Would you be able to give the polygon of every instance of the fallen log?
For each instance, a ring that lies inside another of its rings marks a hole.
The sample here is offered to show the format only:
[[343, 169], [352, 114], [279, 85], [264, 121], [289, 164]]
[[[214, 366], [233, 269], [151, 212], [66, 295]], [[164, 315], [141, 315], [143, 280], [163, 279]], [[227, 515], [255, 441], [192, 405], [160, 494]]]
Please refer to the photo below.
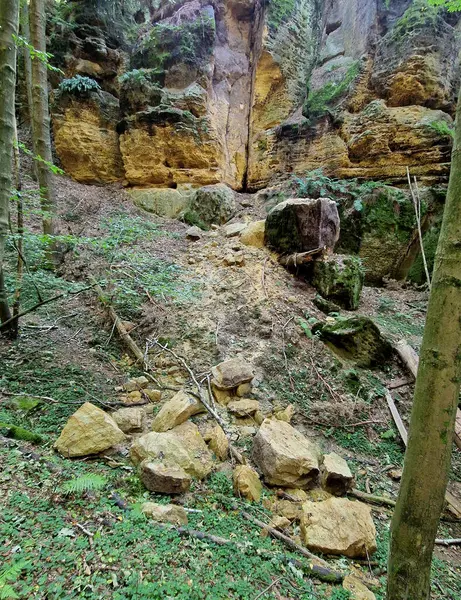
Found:
[[348, 491], [347, 494], [364, 501], [368, 503], [393, 507], [396, 505], [396, 501], [382, 496], [379, 496], [363, 492], [354, 488]]
[[289, 255], [279, 257], [279, 263], [284, 266], [289, 267], [297, 267], [308, 263], [312, 261], [316, 255], [323, 253], [324, 249], [323, 247], [305, 252], [300, 253], [296, 253]]

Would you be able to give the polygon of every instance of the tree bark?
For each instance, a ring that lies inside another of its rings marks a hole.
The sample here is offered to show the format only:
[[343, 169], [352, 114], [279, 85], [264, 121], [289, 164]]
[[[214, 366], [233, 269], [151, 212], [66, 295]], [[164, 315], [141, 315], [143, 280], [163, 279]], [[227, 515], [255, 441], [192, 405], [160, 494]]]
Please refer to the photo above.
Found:
[[19, 15], [19, 0], [10, 0], [0, 2], [0, 322], [8, 321], [9, 310], [4, 283], [3, 265], [5, 244], [8, 228], [9, 202], [12, 190], [13, 152], [13, 147], [15, 116], [16, 51], [16, 46], [13, 40], [13, 35], [17, 35]]
[[409, 433], [408, 445], [399, 495], [391, 525], [391, 533], [387, 593], [388, 600], [427, 600], [430, 596], [430, 575], [432, 554], [447, 485], [452, 449], [454, 427], [460, 388], [461, 366], [461, 123], [461, 101], [457, 108], [457, 117], [450, 178], [442, 225], [435, 260], [433, 279], [417, 375]]
[[[24, 75], [26, 86], [28, 110], [28, 114], [32, 137], [34, 140], [33, 127], [33, 112], [32, 105], [33, 107], [32, 92], [32, 63], [29, 49], [25, 46], [23, 47], [24, 71]], [[22, 1], [20, 8], [20, 27], [23, 38], [30, 44], [29, 8], [28, 1]], [[34, 160], [33, 169], [35, 180], [38, 180], [37, 166]]]
[[[31, 74], [32, 78], [32, 128], [34, 153], [49, 163], [52, 162], [49, 107], [48, 96], [47, 66], [41, 61], [35, 58], [32, 62]], [[54, 235], [53, 219], [55, 214], [55, 203], [52, 176], [51, 172], [45, 163], [37, 161], [37, 173], [40, 190], [43, 230], [46, 235]], [[30, 0], [29, 16], [30, 32], [30, 41], [36, 50], [46, 53], [45, 12], [45, 0]]]

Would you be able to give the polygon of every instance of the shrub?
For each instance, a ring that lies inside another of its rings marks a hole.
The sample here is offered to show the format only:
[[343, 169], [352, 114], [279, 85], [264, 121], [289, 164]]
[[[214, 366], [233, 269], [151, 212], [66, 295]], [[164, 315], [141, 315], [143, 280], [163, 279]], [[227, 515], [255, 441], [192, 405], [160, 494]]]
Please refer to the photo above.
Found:
[[93, 91], [97, 91], [101, 90], [101, 88], [97, 81], [89, 77], [77, 75], [75, 77], [62, 80], [58, 88], [59, 92], [79, 96], [89, 95], [88, 94]]

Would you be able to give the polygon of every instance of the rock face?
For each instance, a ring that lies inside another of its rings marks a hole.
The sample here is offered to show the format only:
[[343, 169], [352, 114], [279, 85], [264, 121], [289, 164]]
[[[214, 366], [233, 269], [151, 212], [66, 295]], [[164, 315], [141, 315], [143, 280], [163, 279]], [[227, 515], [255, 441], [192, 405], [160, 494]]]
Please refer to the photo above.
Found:
[[188, 521], [187, 514], [183, 507], [171, 504], [163, 505], [152, 502], [145, 502], [141, 508], [142, 512], [148, 517], [154, 521], [162, 523], [168, 523], [179, 526], [180, 525], [187, 525]]
[[194, 193], [189, 207], [206, 225], [217, 224], [221, 225], [227, 222], [235, 214], [235, 204], [234, 193], [230, 188], [223, 184], [213, 185], [200, 188]]
[[160, 462], [153, 462], [147, 459], [140, 463], [139, 472], [140, 478], [142, 482], [149, 491], [170, 494], [180, 494], [188, 491], [192, 480], [191, 476], [186, 473], [180, 466], [168, 466]]
[[376, 550], [376, 531], [371, 515], [371, 509], [365, 504], [340, 498], [332, 498], [322, 502], [307, 502], [303, 504], [303, 514], [301, 520], [301, 533], [304, 544], [313, 551], [328, 554], [342, 555], [352, 558], [365, 558], [372, 555]]
[[313, 284], [324, 298], [334, 301], [344, 308], [355, 311], [358, 307], [363, 286], [365, 273], [360, 258], [353, 256], [334, 255], [326, 257], [324, 260], [316, 260], [314, 264]]
[[112, 447], [120, 443], [125, 440], [125, 436], [113, 418], [99, 408], [90, 403], [85, 403], [70, 417], [63, 429], [60, 436], [54, 445], [54, 448], [65, 457], [76, 457], [96, 454]]
[[262, 491], [262, 486], [257, 473], [252, 468], [247, 465], [239, 465], [234, 469], [233, 480], [234, 493], [237, 497], [242, 496], [248, 500], [256, 502], [259, 502]]
[[269, 485], [277, 485], [285, 487], [302, 488], [308, 485], [319, 474], [319, 449], [299, 432], [286, 422], [278, 420], [265, 419], [254, 439], [252, 456], [255, 463], [263, 473], [266, 481]]
[[50, 23], [51, 51], [67, 78], [79, 75], [93, 78], [109, 96], [103, 103], [115, 105], [112, 112], [79, 93], [73, 94], [72, 106], [57, 96], [53, 111], [57, 153], [66, 170], [78, 180], [87, 182], [124, 181], [130, 185], [151, 188], [176, 189], [185, 184], [199, 186], [224, 183], [236, 189], [258, 190], [289, 172], [300, 174], [322, 167], [331, 176], [404, 180], [407, 166], [417, 176], [432, 177], [448, 174], [451, 142], [450, 132], [458, 84], [459, 16], [429, 5], [423, 0], [396, 0], [389, 5], [370, 0], [280, 2], [232, 1], [215, 5], [184, 0], [159, 5], [158, 0], [145, 0], [109, 10], [107, 1], [97, 15], [89, 0], [82, 0], [62, 13], [71, 28]]
[[287, 254], [312, 250], [324, 247], [331, 252], [339, 238], [339, 229], [340, 225], [338, 211], [335, 203], [327, 198], [319, 198], [317, 199], [289, 199], [277, 205], [267, 216], [265, 230], [265, 243], [281, 253]]
[[334, 495], [339, 496], [344, 495], [348, 489], [352, 488], [353, 480], [353, 476], [346, 461], [336, 453], [329, 453], [331, 454], [324, 455], [321, 470], [321, 482], [323, 488]]
[[152, 426], [152, 430], [156, 432], [165, 432], [185, 422], [192, 416], [205, 411], [205, 409], [199, 401], [182, 391], [180, 391], [175, 396], [165, 403], [154, 419]]
[[339, 319], [332, 323], [320, 324], [313, 325], [312, 331], [315, 333], [320, 332], [320, 337], [342, 358], [354, 361], [358, 366], [367, 367], [385, 363], [390, 357], [392, 353], [392, 349], [390, 343], [384, 339], [375, 323], [369, 317], [359, 316], [345, 319]]
[[190, 476], [201, 480], [210, 473], [213, 465], [212, 456], [197, 428], [193, 423], [187, 422], [169, 431], [162, 433], [151, 432], [142, 436], [136, 440], [131, 449], [130, 454], [132, 460], [136, 465], [148, 458], [152, 462], [158, 462], [170, 466], [180, 467]]

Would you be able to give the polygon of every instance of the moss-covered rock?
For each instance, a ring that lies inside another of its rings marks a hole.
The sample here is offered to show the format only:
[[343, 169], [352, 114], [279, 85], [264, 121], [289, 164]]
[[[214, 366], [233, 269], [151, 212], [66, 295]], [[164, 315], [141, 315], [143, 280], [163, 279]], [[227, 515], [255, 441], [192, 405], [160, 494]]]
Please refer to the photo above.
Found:
[[33, 432], [18, 426], [2, 422], [0, 422], [0, 434], [8, 438], [26, 441], [34, 443], [39, 444], [43, 442], [42, 436]]
[[390, 343], [383, 337], [378, 327], [370, 318], [363, 316], [357, 316], [349, 318], [338, 318], [334, 323], [315, 324], [311, 330], [318, 334], [337, 355], [344, 359], [353, 361], [360, 367], [371, 367], [383, 364], [389, 360], [392, 350]]
[[235, 214], [235, 200], [233, 191], [224, 184], [218, 184], [216, 185], [204, 186], [196, 191], [191, 201], [189, 209], [199, 218], [201, 222], [207, 225], [216, 224], [222, 224], [228, 221]]
[[358, 308], [359, 302], [364, 280], [364, 270], [360, 258], [355, 256], [331, 255], [322, 260], [316, 261], [314, 265], [313, 285], [317, 288], [321, 295], [328, 299], [334, 300], [344, 308], [354, 310]]

